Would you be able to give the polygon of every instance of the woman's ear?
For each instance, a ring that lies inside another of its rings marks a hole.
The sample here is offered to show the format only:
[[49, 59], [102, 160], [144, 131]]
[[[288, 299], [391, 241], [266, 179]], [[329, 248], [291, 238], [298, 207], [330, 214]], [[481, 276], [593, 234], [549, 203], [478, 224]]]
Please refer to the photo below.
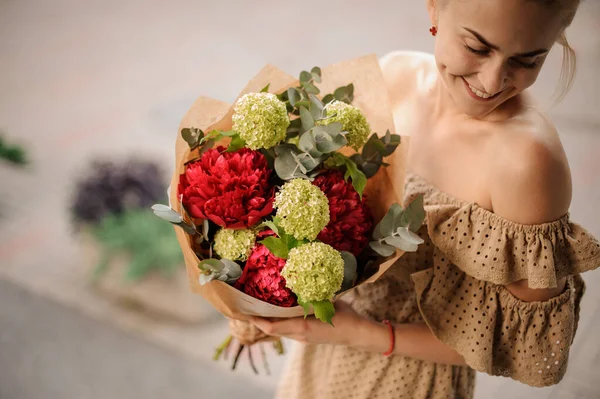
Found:
[[431, 23], [432, 25], [437, 26], [438, 16], [438, 12], [439, 4], [441, 0], [426, 0], [427, 7], [429, 15], [430, 15]]

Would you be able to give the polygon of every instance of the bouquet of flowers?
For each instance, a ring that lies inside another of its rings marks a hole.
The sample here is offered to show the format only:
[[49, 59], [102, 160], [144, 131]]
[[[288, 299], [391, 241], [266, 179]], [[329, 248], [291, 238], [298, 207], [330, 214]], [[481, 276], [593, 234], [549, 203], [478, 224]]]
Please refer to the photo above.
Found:
[[[401, 208], [404, 170], [404, 154], [397, 150], [401, 137], [390, 132], [393, 124], [382, 74], [376, 56], [368, 56], [322, 69], [317, 67], [300, 73], [299, 81], [272, 66], [265, 67], [245, 88], [233, 106], [211, 99], [199, 98], [182, 121], [176, 145], [176, 168], [169, 191], [170, 204], [153, 206], [156, 214], [177, 226], [176, 233], [184, 255], [192, 290], [202, 295], [220, 312], [231, 319], [232, 332], [241, 344], [236, 360], [244, 346], [271, 339], [244, 322], [249, 316], [274, 317], [293, 317], [310, 314], [330, 324], [335, 311], [332, 301], [359, 285], [374, 281], [406, 251], [415, 251], [422, 241], [416, 233], [424, 219], [422, 197], [405, 208]], [[230, 337], [217, 352], [229, 346]], [[374, 129], [387, 132], [380, 138]]]

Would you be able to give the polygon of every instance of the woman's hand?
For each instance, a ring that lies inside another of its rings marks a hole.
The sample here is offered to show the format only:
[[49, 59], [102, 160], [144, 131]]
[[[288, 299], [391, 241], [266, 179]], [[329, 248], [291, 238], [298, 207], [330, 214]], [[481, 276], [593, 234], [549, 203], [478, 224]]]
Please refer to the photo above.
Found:
[[357, 339], [366, 326], [372, 323], [361, 317], [346, 303], [338, 301], [335, 304], [336, 311], [332, 320], [333, 326], [316, 319], [314, 316], [283, 319], [269, 319], [257, 317], [253, 317], [250, 322], [252, 323], [266, 334], [274, 336], [286, 337], [303, 343], [318, 344], [327, 344], [353, 346], [357, 346]]

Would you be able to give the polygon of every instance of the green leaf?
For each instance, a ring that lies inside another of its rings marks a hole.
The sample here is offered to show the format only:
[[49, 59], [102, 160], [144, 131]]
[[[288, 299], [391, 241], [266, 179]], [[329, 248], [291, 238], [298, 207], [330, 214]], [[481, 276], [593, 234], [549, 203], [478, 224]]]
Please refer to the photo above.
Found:
[[181, 134], [183, 139], [187, 142], [190, 148], [192, 149], [196, 148], [204, 137], [204, 133], [201, 129], [197, 129], [192, 127], [193, 128], [185, 128], [181, 130]]
[[259, 228], [266, 227], [267, 227], [272, 230], [275, 234], [279, 236], [279, 232], [278, 227], [274, 222], [275, 221], [264, 221], [258, 226]]
[[365, 175], [367, 179], [373, 177], [379, 170], [381, 165], [374, 163], [370, 162], [366, 162], [361, 165], [362, 170]]
[[316, 148], [316, 141], [312, 131], [307, 131], [301, 135], [299, 140], [298, 147], [298, 148], [307, 153], [310, 152]]
[[318, 120], [322, 119], [323, 115], [323, 111], [324, 105], [319, 98], [312, 94], [309, 95], [310, 101], [310, 106], [309, 110], [314, 119], [314, 120]]
[[171, 223], [178, 224], [183, 221], [183, 217], [169, 206], [161, 204], [154, 204], [151, 208], [156, 216]]
[[318, 156], [316, 157], [308, 153], [301, 153], [296, 156], [297, 161], [301, 163], [307, 171], [312, 171], [319, 166], [319, 164], [323, 161], [323, 157]]
[[423, 195], [419, 195], [409, 204], [403, 214], [400, 222], [397, 227], [404, 227], [409, 226], [410, 230], [416, 233], [420, 228], [424, 221], [426, 216], [424, 208], [424, 204]]
[[315, 127], [314, 133], [316, 144], [316, 148], [319, 152], [324, 153], [330, 153], [338, 150], [346, 145], [347, 141], [345, 137], [341, 135], [339, 135], [333, 138], [323, 130], [317, 130]]
[[300, 99], [301, 101], [301, 95], [299, 91], [295, 88], [292, 87], [287, 90], [287, 94], [289, 99], [289, 101], [292, 106], [296, 106], [296, 104]]
[[324, 97], [323, 97], [322, 101], [324, 104], [328, 104], [335, 100], [335, 98], [333, 94], [329, 94]]
[[222, 271], [224, 267], [224, 265], [221, 261], [217, 259], [212, 258], [210, 259], [206, 259], [201, 261], [198, 265], [199, 269], [203, 271], [209, 271], [214, 273], [218, 273]]
[[287, 181], [292, 179], [301, 177], [306, 178], [308, 177], [299, 170], [298, 162], [295, 156], [294, 157], [295, 153], [293, 149], [295, 146], [288, 147], [288, 146], [281, 145], [276, 147], [277, 156], [274, 162], [274, 168], [278, 176], [282, 179]]
[[304, 99], [304, 100], [297, 101], [295, 106], [299, 109], [300, 107], [304, 107], [308, 109], [310, 107], [310, 103], [309, 101]]
[[303, 83], [307, 83], [311, 82], [313, 78], [312, 74], [306, 71], [302, 71], [300, 74], [300, 76], [299, 80], [301, 84]]
[[263, 93], [268, 93], [269, 87], [270, 87], [270, 83], [268, 84], [262, 89], [261, 90], [260, 92]]
[[335, 308], [333, 304], [330, 300], [326, 300], [322, 301], [317, 301], [311, 302], [314, 310], [314, 314], [316, 318], [333, 326], [332, 319], [335, 314]]
[[352, 179], [353, 186], [359, 195], [362, 200], [363, 193], [365, 186], [366, 188], [367, 179], [364, 173], [359, 170], [354, 162], [348, 158], [346, 158], [347, 173], [345, 174]]
[[288, 248], [287, 243], [280, 238], [274, 237], [268, 237], [260, 242], [268, 248], [271, 253], [275, 256], [283, 259], [287, 259], [288, 253]]
[[345, 102], [350, 104], [353, 100], [354, 92], [354, 88], [353, 84], [349, 84], [348, 86], [344, 86], [336, 89], [333, 94], [333, 95], [336, 100]]
[[380, 255], [386, 257], [393, 255], [396, 251], [396, 250], [393, 246], [383, 243], [378, 242], [380, 241], [371, 241], [369, 244], [372, 249]]
[[324, 126], [320, 126], [324, 131], [332, 137], [335, 137], [341, 135], [342, 129], [343, 127], [341, 123], [337, 122], [333, 122], [328, 124]]
[[321, 83], [322, 79], [321, 69], [318, 67], [313, 67], [311, 71], [311, 74], [314, 81], [318, 83]]
[[384, 150], [382, 154], [385, 157], [389, 156], [396, 150], [398, 146], [401, 142], [401, 136], [396, 134], [390, 134], [389, 129], [386, 133], [386, 134], [382, 140], [382, 141], [384, 145]]
[[418, 245], [413, 243], [409, 242], [401, 237], [391, 236], [389, 237], [385, 237], [384, 240], [385, 243], [406, 252], [414, 252], [418, 249]]
[[403, 209], [398, 203], [393, 203], [386, 214], [374, 230], [373, 235], [373, 239], [379, 240], [385, 237], [392, 236], [399, 226], [398, 225], [401, 218], [403, 214]]
[[344, 261], [344, 276], [342, 286], [339, 292], [345, 291], [353, 287], [357, 277], [357, 261], [353, 254], [349, 252], [345, 251], [339, 251]]
[[301, 83], [301, 85], [305, 90], [307, 94], [319, 94], [320, 92], [320, 91], [314, 84], [306, 82]]
[[367, 142], [363, 147], [362, 151], [362, 155], [365, 161], [371, 161], [375, 162], [376, 158], [382, 159], [383, 154], [385, 151], [385, 145], [379, 138], [376, 134], [372, 134], [369, 138]]
[[236, 135], [232, 137], [231, 141], [227, 149], [227, 152], [234, 152], [239, 150], [245, 147], [246, 143], [240, 136], [236, 134]]
[[299, 296], [297, 299], [298, 304], [303, 308], [304, 312], [304, 318], [306, 319], [310, 311], [310, 303], [304, 302]]
[[300, 113], [300, 117], [302, 122], [302, 127], [304, 131], [308, 131], [314, 127], [315, 127], [315, 121], [312, 115], [308, 110], [308, 109], [304, 107], [300, 107], [299, 109]]

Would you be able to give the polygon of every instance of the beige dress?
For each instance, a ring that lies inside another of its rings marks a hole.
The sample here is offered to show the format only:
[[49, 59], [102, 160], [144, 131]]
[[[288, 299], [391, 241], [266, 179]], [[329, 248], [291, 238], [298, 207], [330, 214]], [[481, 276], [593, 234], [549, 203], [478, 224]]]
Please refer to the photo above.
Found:
[[[474, 389], [475, 370], [498, 376], [505, 376], [533, 386], [545, 386], [558, 383], [566, 372], [569, 352], [577, 327], [580, 301], [584, 292], [584, 284], [579, 274], [600, 266], [600, 244], [581, 227], [569, 221], [568, 215], [554, 222], [537, 225], [521, 225], [502, 218], [474, 204], [460, 201], [435, 188], [418, 175], [409, 172], [406, 182], [405, 203], [422, 193], [425, 199], [426, 221], [419, 234], [425, 241], [416, 253], [407, 253], [378, 281], [360, 288], [352, 300], [353, 307], [362, 315], [377, 322], [387, 319], [395, 323], [427, 323], [436, 337], [459, 352], [470, 367], [442, 365], [401, 356], [385, 356], [348, 347], [327, 345], [301, 345], [293, 356], [278, 391], [277, 398], [344, 399], [408, 398], [413, 399], [472, 398]], [[503, 285], [528, 278], [530, 288], [555, 288], [557, 279], [567, 276], [567, 286], [563, 293], [545, 302], [523, 302], [512, 295]]]

